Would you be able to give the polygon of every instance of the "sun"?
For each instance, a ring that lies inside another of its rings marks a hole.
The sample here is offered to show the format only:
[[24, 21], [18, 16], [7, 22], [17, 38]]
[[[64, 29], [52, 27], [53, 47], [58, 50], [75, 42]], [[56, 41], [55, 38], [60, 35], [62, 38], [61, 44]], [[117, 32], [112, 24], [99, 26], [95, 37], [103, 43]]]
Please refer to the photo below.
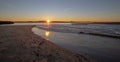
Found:
[[50, 25], [50, 20], [49, 19], [46, 21], [47, 25]]
[[48, 18], [47, 23], [50, 23], [50, 20]]

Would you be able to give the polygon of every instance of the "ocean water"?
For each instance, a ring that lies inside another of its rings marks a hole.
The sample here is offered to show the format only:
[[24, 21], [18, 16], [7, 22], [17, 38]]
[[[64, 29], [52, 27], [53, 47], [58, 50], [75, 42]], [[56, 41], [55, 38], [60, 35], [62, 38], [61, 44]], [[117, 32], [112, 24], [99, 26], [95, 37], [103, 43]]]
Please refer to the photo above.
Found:
[[120, 27], [119, 29], [120, 25], [116, 25], [104, 24], [83, 24], [79, 25], [65, 24], [53, 24], [48, 27], [47, 25], [41, 25], [37, 26], [38, 28], [45, 29], [49, 29], [51, 31], [61, 32], [72, 33], [78, 33], [91, 34], [96, 34], [100, 35], [109, 36], [110, 37], [111, 36], [120, 38]]
[[39, 35], [39, 36], [51, 41], [52, 42], [62, 47], [70, 50], [77, 53], [87, 55], [87, 56], [96, 60], [99, 62], [120, 62], [120, 39], [118, 38], [106, 37], [104, 36], [84, 34], [78, 33], [82, 31], [82, 32], [89, 33], [98, 33], [107, 35], [112, 36], [119, 36], [120, 30], [120, 25], [115, 25], [99, 24], [94, 24], [80, 25], [64, 24], [53, 24], [49, 26], [42, 24], [44, 25], [37, 25], [36, 27], [32, 28], [32, 30], [35, 34]]

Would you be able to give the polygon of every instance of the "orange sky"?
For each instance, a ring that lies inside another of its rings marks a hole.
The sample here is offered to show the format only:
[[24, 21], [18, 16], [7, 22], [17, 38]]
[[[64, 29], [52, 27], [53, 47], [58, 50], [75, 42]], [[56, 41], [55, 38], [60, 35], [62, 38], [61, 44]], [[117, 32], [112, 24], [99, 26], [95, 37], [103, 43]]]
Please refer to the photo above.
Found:
[[53, 21], [83, 21], [106, 22], [120, 22], [120, 6], [119, 8], [120, 4], [119, 5], [120, 1], [120, 0], [98, 0], [100, 1], [96, 0], [92, 1], [88, 0], [0, 0], [0, 20], [15, 21], [34, 21], [45, 20], [49, 19]]

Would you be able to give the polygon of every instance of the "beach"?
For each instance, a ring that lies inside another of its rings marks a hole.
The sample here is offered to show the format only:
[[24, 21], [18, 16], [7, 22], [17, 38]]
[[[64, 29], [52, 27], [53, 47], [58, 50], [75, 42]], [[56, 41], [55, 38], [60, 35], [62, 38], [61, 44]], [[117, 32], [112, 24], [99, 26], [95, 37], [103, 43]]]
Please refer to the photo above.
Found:
[[88, 58], [88, 57], [81, 54], [78, 54], [70, 51], [55, 44], [35, 34], [31, 31], [31, 30], [33, 26], [34, 25], [16, 25], [12, 26], [0, 26], [0, 62], [95, 62], [95, 60]]

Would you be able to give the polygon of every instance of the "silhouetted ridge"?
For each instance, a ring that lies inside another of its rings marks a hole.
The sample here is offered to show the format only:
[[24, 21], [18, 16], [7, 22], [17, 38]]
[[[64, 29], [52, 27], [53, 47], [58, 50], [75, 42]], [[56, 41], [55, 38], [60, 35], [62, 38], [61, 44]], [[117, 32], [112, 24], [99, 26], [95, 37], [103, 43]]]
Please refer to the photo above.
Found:
[[0, 21], [0, 24], [13, 24], [15, 22], [9, 21]]

